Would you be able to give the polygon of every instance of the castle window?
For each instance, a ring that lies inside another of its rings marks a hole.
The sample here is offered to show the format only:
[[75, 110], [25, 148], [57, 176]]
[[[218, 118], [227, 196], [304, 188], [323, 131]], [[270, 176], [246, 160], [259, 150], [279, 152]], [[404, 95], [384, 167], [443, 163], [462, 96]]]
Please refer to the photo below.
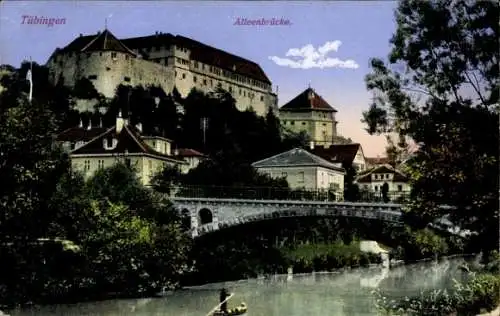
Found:
[[210, 80], [210, 84], [213, 88], [213, 80], [212, 79]]
[[232, 93], [233, 91], [232, 92], [232, 88], [233, 87], [229, 86], [229, 92]]
[[290, 124], [293, 125], [296, 123], [294, 121], [290, 121]]
[[177, 71], [174, 71], [175, 77], [177, 77]]
[[246, 96], [246, 92], [244, 90], [243, 92], [243, 96]]
[[129, 56], [127, 54], [125, 57], [126, 60], [129, 60]]
[[106, 71], [110, 71], [112, 69], [110, 67], [106, 67]]
[[124, 77], [124, 81], [126, 82], [130, 82], [131, 80], [131, 78], [129, 77]]
[[196, 84], [197, 80], [196, 76], [193, 76], [193, 82], [195, 82]]
[[117, 53], [116, 52], [112, 52], [111, 55], [112, 58], [115, 59], [117, 58]]
[[306, 122], [302, 122], [302, 125], [306, 125]]
[[99, 169], [103, 169], [104, 167], [104, 160], [98, 160], [98, 167]]
[[102, 56], [102, 52], [99, 52], [99, 56]]
[[85, 160], [84, 163], [84, 171], [86, 171], [90, 170], [90, 160]]
[[194, 67], [197, 68], [198, 68], [198, 62], [194, 62]]
[[323, 126], [326, 126], [328, 124], [324, 123], [323, 122]]
[[207, 80], [205, 78], [203, 81], [204, 86], [205, 85], [207, 85]]
[[205, 70], [205, 66], [206, 65], [202, 64], [202, 69]]
[[186, 74], [184, 72], [182, 75], [183, 80], [184, 79], [186, 78]]
[[402, 191], [402, 185], [398, 185], [398, 187], [397, 185], [398, 191]]
[[97, 75], [89, 75], [88, 78], [90, 80], [96, 80], [97, 79]]
[[239, 95], [243, 94], [242, 93], [242, 90], [240, 88], [239, 90]]
[[152, 141], [152, 145], [153, 149], [156, 149], [156, 141]]

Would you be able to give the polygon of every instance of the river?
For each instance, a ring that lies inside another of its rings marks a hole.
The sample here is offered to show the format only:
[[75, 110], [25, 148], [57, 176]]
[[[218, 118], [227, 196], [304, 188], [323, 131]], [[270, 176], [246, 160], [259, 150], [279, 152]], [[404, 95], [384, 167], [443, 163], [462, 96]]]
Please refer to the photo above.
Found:
[[205, 285], [182, 290], [171, 293], [162, 298], [114, 300], [66, 305], [55, 305], [10, 311], [11, 315], [27, 316], [35, 315], [39, 316], [58, 315], [64, 316], [77, 315], [100, 315], [104, 316], [121, 315], [131, 315], [148, 316], [152, 315], [193, 316], [204, 316], [218, 303], [219, 288], [225, 287], [236, 294], [229, 302], [230, 307], [244, 301], [249, 307], [248, 316], [306, 316], [378, 315], [371, 292], [378, 288], [395, 298], [418, 294], [422, 289], [443, 289], [452, 287], [453, 279], [462, 280], [467, 276], [458, 268], [464, 259], [452, 259], [441, 262], [426, 262], [386, 269], [379, 267], [359, 268], [341, 272], [325, 273], [315, 273], [303, 275], [277, 275], [263, 278]]

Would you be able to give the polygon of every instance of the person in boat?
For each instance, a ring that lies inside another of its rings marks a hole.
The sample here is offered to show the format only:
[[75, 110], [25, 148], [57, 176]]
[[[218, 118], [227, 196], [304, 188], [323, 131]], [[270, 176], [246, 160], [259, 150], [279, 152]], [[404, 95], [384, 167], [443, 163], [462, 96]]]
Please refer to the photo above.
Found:
[[225, 301], [229, 294], [225, 288], [222, 288], [220, 292], [220, 304], [221, 302], [220, 310], [223, 312], [227, 312], [227, 301]]

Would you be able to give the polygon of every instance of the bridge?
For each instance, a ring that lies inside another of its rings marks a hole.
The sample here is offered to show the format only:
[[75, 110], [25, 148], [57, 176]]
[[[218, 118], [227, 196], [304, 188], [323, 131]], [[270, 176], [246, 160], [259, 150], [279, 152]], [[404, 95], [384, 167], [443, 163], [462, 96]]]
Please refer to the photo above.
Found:
[[396, 223], [401, 223], [401, 214], [402, 204], [389, 202], [393, 200], [403, 201], [407, 198], [409, 192], [391, 192], [386, 196], [371, 193], [359, 196], [357, 202], [344, 201], [342, 193], [323, 190], [291, 190], [271, 188], [227, 187], [171, 187], [168, 193], [173, 204], [185, 216], [190, 219], [190, 226], [193, 237], [197, 237], [217, 230], [247, 223], [277, 218], [322, 216], [327, 217], [354, 217]]

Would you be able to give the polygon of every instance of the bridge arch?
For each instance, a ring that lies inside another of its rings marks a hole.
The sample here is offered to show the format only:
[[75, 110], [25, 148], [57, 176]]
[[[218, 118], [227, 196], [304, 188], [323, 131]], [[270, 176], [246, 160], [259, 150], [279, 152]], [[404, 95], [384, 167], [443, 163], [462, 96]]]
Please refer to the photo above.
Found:
[[213, 222], [213, 213], [210, 209], [206, 208], [202, 208], [198, 213], [199, 220], [200, 226], [203, 225], [209, 224]]

